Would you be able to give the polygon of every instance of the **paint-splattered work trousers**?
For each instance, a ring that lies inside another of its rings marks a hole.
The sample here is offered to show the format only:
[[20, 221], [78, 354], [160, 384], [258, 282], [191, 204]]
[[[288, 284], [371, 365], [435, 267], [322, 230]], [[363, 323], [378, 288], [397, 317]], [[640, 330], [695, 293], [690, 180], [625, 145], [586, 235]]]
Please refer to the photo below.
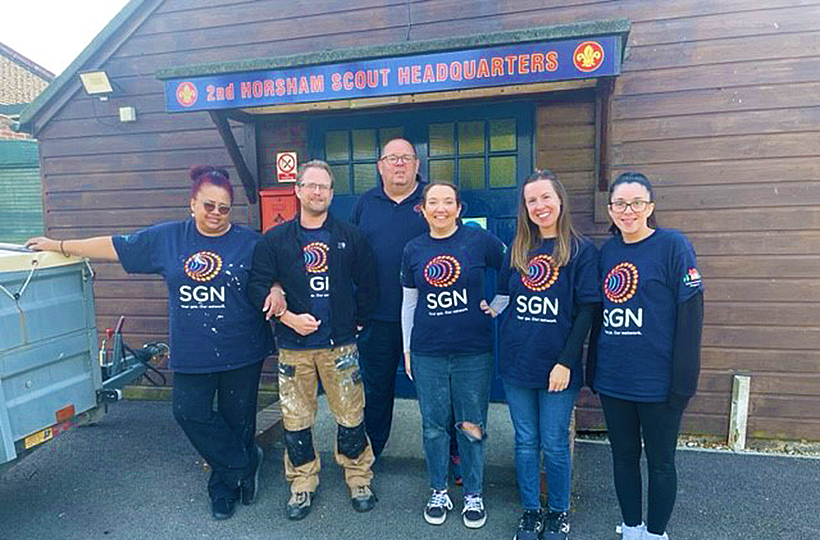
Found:
[[358, 354], [355, 343], [332, 348], [303, 350], [289, 349], [279, 349], [279, 391], [285, 434], [286, 450], [284, 460], [286, 478], [290, 483], [292, 492], [314, 492], [319, 484], [320, 456], [315, 451], [312, 436], [312, 428], [317, 410], [318, 376], [326, 392], [329, 407], [339, 426], [335, 448], [335, 459], [344, 469], [346, 482], [351, 489], [360, 486], [369, 486], [373, 475], [371, 468], [375, 458], [365, 431], [364, 420], [364, 393], [358, 366]]

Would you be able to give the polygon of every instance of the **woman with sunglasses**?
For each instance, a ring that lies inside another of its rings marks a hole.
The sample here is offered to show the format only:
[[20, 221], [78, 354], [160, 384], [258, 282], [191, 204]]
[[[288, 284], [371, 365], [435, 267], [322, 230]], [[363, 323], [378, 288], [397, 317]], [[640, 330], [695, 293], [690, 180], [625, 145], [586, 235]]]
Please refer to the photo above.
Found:
[[[516, 235], [499, 276], [498, 294], [486, 311], [493, 316], [507, 308], [500, 330], [501, 374], [515, 433], [515, 459], [520, 498], [524, 510], [514, 540], [565, 539], [569, 531], [570, 490], [571, 486], [570, 421], [576, 398], [583, 381], [581, 362], [584, 341], [589, 331], [594, 314], [601, 307], [598, 283], [597, 253], [593, 243], [577, 234], [572, 225], [567, 194], [555, 174], [548, 170], [534, 172], [524, 181], [519, 200]], [[540, 455], [544, 452], [548, 489], [548, 509], [542, 514], [540, 507]]]
[[[604, 295], [600, 332], [594, 329], [589, 352], [587, 381], [600, 396], [612, 451], [615, 487], [622, 514], [622, 540], [658, 540], [668, 538], [665, 531], [675, 503], [677, 487], [675, 452], [682, 414], [696, 389], [700, 363], [700, 345], [703, 315], [703, 287], [692, 245], [679, 231], [657, 227], [653, 215], [655, 207], [652, 185], [642, 173], [622, 173], [610, 187], [608, 208], [613, 236], [601, 248], [599, 265]], [[642, 515], [641, 438], [646, 452], [648, 468], [648, 510], [645, 524]]]
[[[171, 354], [169, 366], [174, 372], [173, 411], [176, 419], [197, 451], [212, 466], [208, 487], [213, 518], [221, 520], [231, 517], [239, 500], [250, 505], [255, 498], [262, 451], [254, 442], [258, 384], [262, 365], [272, 346], [270, 328], [261, 312], [252, 305], [246, 292], [254, 248], [261, 235], [229, 220], [234, 193], [226, 170], [207, 166], [191, 168], [190, 220], [158, 224], [130, 234], [70, 240], [55, 240], [43, 237], [32, 238], [25, 244], [32, 249], [49, 251], [101, 260], [118, 261], [127, 273], [158, 274], [164, 278], [168, 291], [169, 338]], [[211, 407], [216, 394], [216, 411]]]

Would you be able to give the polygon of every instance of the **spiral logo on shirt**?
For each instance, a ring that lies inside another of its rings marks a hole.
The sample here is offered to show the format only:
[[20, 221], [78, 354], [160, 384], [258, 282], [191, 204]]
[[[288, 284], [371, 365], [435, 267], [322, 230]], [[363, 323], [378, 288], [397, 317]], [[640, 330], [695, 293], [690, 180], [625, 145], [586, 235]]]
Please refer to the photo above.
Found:
[[533, 291], [539, 292], [550, 288], [558, 278], [560, 270], [555, 264], [553, 258], [549, 255], [544, 254], [533, 257], [529, 262], [527, 275], [521, 275], [521, 280], [524, 286]]
[[190, 278], [196, 281], [203, 282], [212, 281], [219, 273], [222, 266], [222, 259], [218, 254], [208, 251], [201, 251], [190, 256], [186, 261], [184, 267], [185, 274]]
[[608, 273], [603, 284], [604, 293], [609, 300], [614, 303], [624, 303], [633, 297], [636, 291], [638, 283], [638, 272], [637, 268], [634, 264], [626, 262], [622, 262], [611, 269]]
[[328, 269], [328, 257], [329, 247], [325, 244], [321, 242], [313, 242], [303, 247], [304, 260], [306, 271], [309, 273], [325, 273]]
[[441, 288], [450, 286], [454, 284], [460, 275], [461, 271], [460, 264], [456, 258], [450, 255], [439, 255], [430, 260], [426, 265], [424, 269], [424, 278], [430, 285]]

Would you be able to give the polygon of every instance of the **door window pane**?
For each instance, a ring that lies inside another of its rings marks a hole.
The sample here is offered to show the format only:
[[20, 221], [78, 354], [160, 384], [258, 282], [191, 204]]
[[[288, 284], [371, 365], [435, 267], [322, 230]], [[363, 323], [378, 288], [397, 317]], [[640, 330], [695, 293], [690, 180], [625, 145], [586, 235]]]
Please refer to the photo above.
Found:
[[514, 187], [516, 184], [516, 156], [505, 156], [503, 157], [490, 157], [490, 177], [489, 179], [490, 187], [498, 188], [503, 187]]
[[429, 156], [455, 155], [454, 140], [454, 123], [446, 123], [444, 124], [429, 124]]
[[398, 138], [403, 138], [404, 134], [403, 126], [397, 126], [395, 127], [386, 127], [379, 130], [380, 143], [380, 147], [382, 147], [388, 142], [393, 139]]
[[330, 165], [334, 178], [334, 194], [350, 194], [350, 188], [349, 165], [344, 164], [342, 165]]
[[327, 162], [338, 161], [345, 161], [349, 160], [349, 148], [348, 131], [344, 130], [342, 131], [328, 131], [325, 135], [325, 152]]
[[437, 181], [454, 182], [454, 160], [431, 160], [429, 163], [429, 173], [428, 178], [430, 182]]
[[490, 127], [490, 151], [516, 150], [516, 119], [495, 119], [489, 121]]
[[478, 158], [468, 158], [459, 160], [459, 184], [460, 188], [465, 190], [474, 189], [485, 189], [484, 166], [484, 157]]
[[353, 160], [365, 160], [376, 159], [376, 149], [375, 130], [371, 129], [365, 129], [361, 130], [352, 130], [353, 148]]
[[377, 185], [376, 167], [375, 163], [369, 163], [365, 164], [353, 164], [354, 184], [355, 193], [360, 194], [368, 190]]
[[477, 121], [475, 122], [465, 122], [459, 123], [459, 155], [470, 154], [484, 153], [485, 148], [484, 139], [484, 121]]

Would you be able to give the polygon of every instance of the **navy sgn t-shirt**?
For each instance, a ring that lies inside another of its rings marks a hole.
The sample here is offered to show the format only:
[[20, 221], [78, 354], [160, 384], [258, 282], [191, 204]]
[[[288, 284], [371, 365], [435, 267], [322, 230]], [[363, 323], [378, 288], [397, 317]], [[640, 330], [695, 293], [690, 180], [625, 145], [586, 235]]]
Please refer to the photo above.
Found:
[[418, 302], [415, 310], [410, 349], [413, 353], [429, 355], [474, 354], [492, 351], [491, 317], [483, 313], [479, 306], [481, 300], [486, 300], [484, 286], [485, 269], [490, 268], [499, 270], [503, 261], [504, 245], [500, 240], [485, 230], [469, 226], [460, 226], [453, 235], [444, 239], [436, 239], [426, 234], [413, 239], [405, 247], [402, 260], [401, 281], [403, 287], [419, 289]]
[[[525, 388], [547, 388], [549, 380], [549, 375], [565, 345], [573, 325], [573, 309], [575, 305], [600, 302], [600, 291], [598, 283], [597, 250], [591, 241], [583, 239], [578, 242], [567, 265], [557, 268], [551, 256], [554, 246], [554, 239], [546, 239], [530, 254], [528, 275], [521, 275], [517, 269], [510, 267], [510, 252], [506, 257], [499, 276], [498, 294], [510, 296], [510, 302], [504, 314], [500, 332], [501, 375], [504, 381]], [[579, 388], [584, 380], [579, 367], [571, 372], [570, 387]]]
[[313, 349], [330, 347], [332, 334], [330, 302], [329, 297], [329, 282], [328, 261], [330, 238], [330, 233], [326, 228], [308, 229], [300, 226], [300, 234], [299, 238], [302, 246], [305, 270], [307, 275], [311, 301], [310, 314], [321, 322], [317, 330], [306, 336], [304, 342], [300, 344], [292, 343], [285, 339], [280, 339], [280, 346], [287, 349]]
[[671, 379], [671, 365], [678, 304], [684, 302], [703, 289], [693, 246], [680, 232], [670, 229], [656, 229], [652, 235], [639, 242], [628, 244], [618, 235], [607, 241], [600, 251], [600, 275], [602, 280], [604, 319], [598, 343], [597, 364], [594, 386], [597, 391], [617, 398], [647, 402], [667, 401]]
[[247, 228], [234, 224], [224, 235], [216, 237], [204, 236], [197, 231], [193, 220], [155, 225], [128, 235], [113, 236], [113, 243], [122, 266], [127, 273], [162, 274], [168, 289], [170, 368], [183, 373], [207, 373], [239, 368], [263, 360], [270, 352], [272, 343], [269, 325], [260, 311], [252, 305], [246, 293], [254, 248], [261, 235]]

